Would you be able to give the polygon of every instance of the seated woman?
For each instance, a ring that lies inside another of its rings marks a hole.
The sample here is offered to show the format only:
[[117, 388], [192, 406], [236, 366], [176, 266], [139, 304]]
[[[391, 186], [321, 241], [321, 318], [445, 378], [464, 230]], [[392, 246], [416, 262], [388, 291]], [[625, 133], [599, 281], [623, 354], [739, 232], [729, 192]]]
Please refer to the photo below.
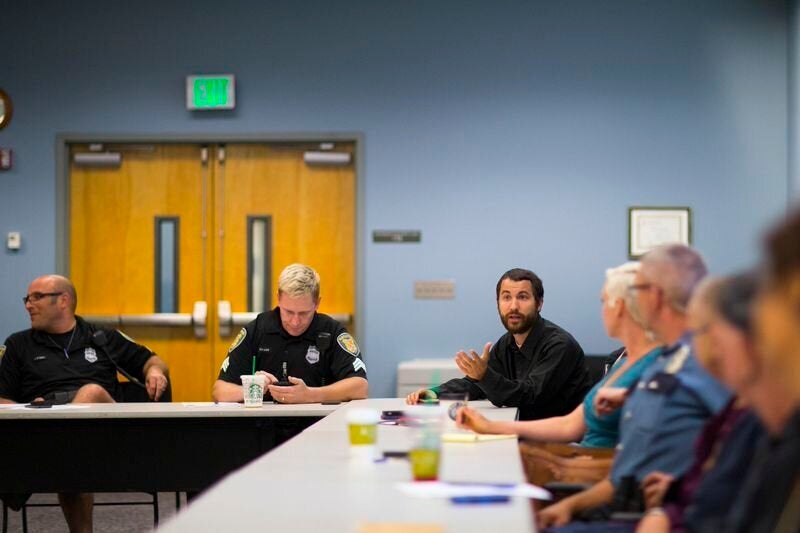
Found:
[[698, 289], [690, 304], [688, 312], [689, 324], [694, 332], [693, 341], [698, 360], [715, 377], [737, 394], [721, 412], [709, 420], [697, 441], [694, 466], [679, 480], [661, 472], [653, 472], [644, 478], [643, 487], [648, 510], [638, 526], [638, 531], [655, 533], [673, 531], [725, 531], [724, 523], [726, 516], [740, 489], [757, 445], [765, 430], [752, 409], [772, 409], [776, 385], [759, 378], [757, 352], [752, 331], [750, 310], [758, 288], [758, 279], [752, 274], [743, 274], [736, 277], [706, 280]]
[[624, 352], [601, 381], [589, 392], [582, 403], [568, 415], [533, 421], [490, 421], [474, 410], [466, 407], [459, 410], [457, 420], [458, 426], [482, 433], [505, 434], [516, 434], [527, 439], [543, 442], [571, 442], [580, 441], [581, 446], [610, 448], [616, 445], [618, 439], [619, 411], [600, 416], [592, 407], [593, 398], [601, 387], [611, 386], [627, 388], [637, 381], [643, 372], [656, 358], [662, 349], [643, 325], [634, 294], [634, 279], [640, 267], [639, 262], [629, 262], [618, 267], [607, 270], [605, 283], [601, 292], [602, 318], [608, 335], [621, 341], [624, 346]]

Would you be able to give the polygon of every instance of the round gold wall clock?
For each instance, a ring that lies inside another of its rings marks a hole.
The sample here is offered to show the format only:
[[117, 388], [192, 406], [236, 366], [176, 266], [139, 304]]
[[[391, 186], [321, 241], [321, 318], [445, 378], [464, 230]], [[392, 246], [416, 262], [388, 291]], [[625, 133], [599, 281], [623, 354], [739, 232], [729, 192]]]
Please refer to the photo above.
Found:
[[11, 98], [0, 88], [0, 129], [2, 129], [8, 125], [12, 117], [13, 109]]

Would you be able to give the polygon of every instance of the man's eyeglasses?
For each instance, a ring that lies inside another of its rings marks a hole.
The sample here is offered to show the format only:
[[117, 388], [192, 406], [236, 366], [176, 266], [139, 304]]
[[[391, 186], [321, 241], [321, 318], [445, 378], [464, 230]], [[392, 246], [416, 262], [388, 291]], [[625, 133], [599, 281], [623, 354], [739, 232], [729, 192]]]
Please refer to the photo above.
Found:
[[654, 287], [655, 286], [651, 283], [643, 283], [639, 284], [635, 284], [631, 285], [626, 289], [630, 291], [635, 291], [648, 290]]
[[63, 290], [62, 292], [53, 292], [45, 293], [35, 292], [27, 295], [22, 298], [24, 304], [31, 303], [35, 303], [44, 298], [50, 296], [58, 296], [63, 294]]

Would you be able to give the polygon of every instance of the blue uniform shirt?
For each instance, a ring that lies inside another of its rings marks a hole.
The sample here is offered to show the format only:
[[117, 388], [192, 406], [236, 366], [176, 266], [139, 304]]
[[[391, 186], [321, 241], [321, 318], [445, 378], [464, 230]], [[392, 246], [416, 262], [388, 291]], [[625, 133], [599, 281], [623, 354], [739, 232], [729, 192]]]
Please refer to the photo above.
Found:
[[689, 340], [684, 338], [675, 345], [666, 350], [643, 374], [635, 389], [622, 407], [622, 418], [620, 424], [620, 439], [610, 478], [616, 487], [622, 478], [632, 476], [639, 482], [650, 472], [661, 471], [679, 477], [692, 466], [694, 445], [701, 429], [708, 418], [722, 409], [730, 399], [730, 393], [701, 367], [694, 356]]

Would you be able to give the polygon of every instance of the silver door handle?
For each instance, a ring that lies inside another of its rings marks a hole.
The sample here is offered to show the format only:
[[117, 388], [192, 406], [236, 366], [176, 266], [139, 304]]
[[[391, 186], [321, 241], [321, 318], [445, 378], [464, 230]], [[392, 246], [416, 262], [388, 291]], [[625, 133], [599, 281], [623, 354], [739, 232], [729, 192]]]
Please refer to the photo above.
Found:
[[115, 315], [90, 315], [82, 316], [86, 321], [100, 325], [111, 327], [139, 326], [150, 327], [193, 327], [196, 338], [205, 338], [207, 334], [206, 328], [207, 316], [207, 303], [203, 301], [194, 302], [193, 313], [162, 313]]
[[[222, 300], [218, 302], [218, 316], [220, 335], [224, 337], [230, 335], [234, 327], [242, 327], [255, 320], [259, 313], [253, 312], [231, 312], [231, 305], [229, 301]], [[331, 314], [330, 316], [339, 322], [343, 325], [349, 324], [352, 319], [352, 315], [348, 314]]]

